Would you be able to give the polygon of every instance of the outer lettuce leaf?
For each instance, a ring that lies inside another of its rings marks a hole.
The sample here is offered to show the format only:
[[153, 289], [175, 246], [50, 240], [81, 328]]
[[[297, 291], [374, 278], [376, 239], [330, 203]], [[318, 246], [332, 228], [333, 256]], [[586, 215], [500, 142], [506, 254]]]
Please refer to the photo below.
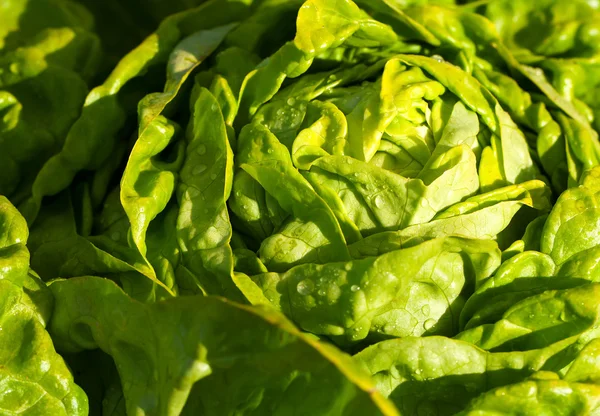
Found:
[[[62, 193], [50, 204], [46, 204], [32, 231], [29, 245], [32, 252], [32, 265], [40, 274], [44, 280], [60, 277], [72, 277], [93, 273], [100, 274], [120, 283], [129, 294], [137, 299], [152, 300], [171, 295], [144, 275], [145, 269], [139, 267], [137, 251], [128, 245], [127, 238], [129, 227], [129, 222], [119, 202], [117, 191], [106, 203], [101, 223], [98, 227], [98, 234], [86, 235], [76, 217], [76, 207], [79, 202], [76, 196], [69, 193]], [[173, 291], [177, 290], [173, 269], [177, 266], [178, 257], [172, 251], [178, 247], [174, 237], [176, 213], [171, 207], [154, 223], [148, 234], [149, 260], [156, 268], [158, 278]]]
[[81, 277], [53, 283], [50, 287], [56, 299], [55, 310], [50, 326], [55, 342], [64, 351], [76, 351], [99, 347], [114, 358], [120, 376], [128, 413], [138, 413], [174, 415], [181, 414], [225, 414], [242, 409], [247, 414], [288, 414], [301, 407], [319, 414], [397, 414], [394, 408], [378, 394], [365, 374], [354, 367], [348, 357], [328, 346], [303, 335], [281, 316], [265, 309], [243, 306], [215, 297], [184, 297], [147, 305], [134, 301], [110, 281], [92, 277]]
[[582, 177], [580, 186], [569, 190], [561, 194], [549, 215], [544, 227], [541, 238], [541, 251], [550, 255], [557, 264], [561, 264], [574, 254], [584, 250], [598, 245], [598, 226], [598, 193], [600, 189], [600, 168], [596, 167], [588, 172]]
[[92, 31], [92, 18], [86, 10], [69, 1], [32, 0], [20, 2], [10, 1], [4, 4], [0, 13], [3, 27], [0, 31], [0, 108], [3, 115], [0, 124], [0, 162], [5, 167], [0, 183], [0, 193], [8, 196], [16, 205], [30, 195], [32, 183], [42, 164], [61, 148], [69, 129], [78, 116], [88, 90], [87, 82], [95, 75], [100, 57], [99, 41]]
[[2, 346], [0, 350], [0, 409], [4, 413], [74, 415], [87, 415], [88, 409], [87, 397], [81, 389], [74, 383], [72, 374], [62, 358], [56, 353], [51, 339], [45, 329], [52, 309], [53, 299], [47, 287], [34, 272], [29, 271], [29, 253], [25, 245], [29, 236], [25, 220], [5, 197], [0, 197], [0, 328], [0, 342]]
[[[62, 150], [47, 161], [37, 176], [33, 185], [31, 197], [21, 205], [20, 209], [31, 224], [37, 215], [43, 197], [56, 194], [70, 185], [77, 173], [83, 170], [96, 170], [107, 161], [120, 137], [121, 131], [138, 100], [157, 87], [156, 73], [160, 74], [160, 68], [169, 61], [170, 54], [182, 39], [204, 29], [208, 29], [228, 24], [245, 15], [246, 8], [231, 8], [231, 13], [223, 14], [219, 2], [212, 1], [188, 11], [173, 15], [164, 20], [156, 31], [141, 44], [122, 59], [103, 84], [93, 89], [87, 97], [80, 116], [69, 131]], [[186, 63], [181, 67], [172, 67], [174, 79], [179, 79], [188, 68]], [[175, 85], [166, 85], [167, 96], [178, 89]], [[148, 112], [149, 120], [155, 117]]]
[[45, 29], [59, 27], [72, 27], [90, 31], [93, 26], [93, 18], [85, 8], [76, 3], [66, 0], [29, 0], [25, 1], [15, 0], [9, 0], [2, 7], [3, 25], [0, 31], [0, 49], [15, 49], [35, 37]]
[[534, 413], [539, 414], [559, 412], [564, 415], [594, 414], [600, 407], [600, 392], [598, 386], [593, 384], [575, 383], [553, 379], [545, 379], [546, 375], [541, 375], [542, 379], [538, 380], [534, 379], [492, 390], [476, 399], [462, 412], [457, 414], [470, 416], [495, 415], [499, 412], [520, 415]]
[[519, 382], [541, 368], [557, 349], [536, 350], [526, 352], [490, 353], [468, 343], [437, 336], [421, 338], [412, 337], [383, 341], [366, 348], [353, 358], [371, 373], [380, 392], [394, 402], [402, 414], [414, 414], [429, 413], [439, 415], [453, 415], [468, 407], [473, 399], [477, 402], [484, 392]]

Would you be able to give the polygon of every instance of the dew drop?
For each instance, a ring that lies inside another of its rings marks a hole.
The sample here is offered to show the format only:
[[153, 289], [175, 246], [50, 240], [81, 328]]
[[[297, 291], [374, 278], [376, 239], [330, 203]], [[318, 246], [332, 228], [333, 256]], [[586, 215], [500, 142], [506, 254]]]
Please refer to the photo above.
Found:
[[215, 180], [217, 177], [218, 176], [214, 173], [210, 174], [210, 176], [211, 180]]
[[422, 314], [425, 316], [429, 316], [430, 312], [430, 306], [428, 305], [424, 305], [421, 309]]
[[384, 202], [383, 198], [379, 195], [375, 198], [375, 205], [377, 208], [381, 208], [384, 204]]
[[332, 301], [336, 301], [339, 297], [341, 294], [341, 290], [336, 284], [332, 284], [328, 286], [327, 291], [328, 298]]
[[206, 146], [202, 144], [200, 144], [197, 148], [197, 150], [196, 150], [199, 155], [204, 155], [206, 152]]
[[352, 285], [350, 289], [351, 289], [352, 292], [356, 292], [360, 290], [360, 287], [357, 285]]
[[386, 324], [383, 329], [386, 334], [394, 334], [395, 330], [397, 329], [397, 325], [394, 323], [389, 323], [391, 324]]
[[559, 319], [564, 322], [567, 322], [569, 320], [567, 314], [565, 310], [561, 311], [561, 312], [559, 316]]
[[438, 62], [445, 62], [444, 58], [442, 56], [435, 54], [436, 55], [432, 55], [431, 58]]
[[296, 101], [295, 98], [291, 97], [289, 97], [286, 102], [289, 106], [293, 106], [294, 105]]
[[326, 295], [326, 291], [324, 289], [320, 289], [318, 292], [319, 296], [324, 296]]
[[188, 195], [192, 198], [193, 198], [197, 197], [200, 193], [199, 189], [195, 187], [190, 187], [186, 190], [188, 191]]
[[297, 289], [298, 293], [304, 296], [310, 295], [313, 291], [314, 289], [314, 283], [310, 280], [306, 279], [301, 281], [297, 284]]
[[271, 148], [270, 147], [267, 151], [268, 154], [272, 154], [273, 153], [273, 149]]
[[200, 164], [193, 168], [192, 173], [194, 175], [199, 175], [207, 169], [207, 166]]
[[352, 263], [348, 262], [350, 263], [347, 263], [344, 267], [344, 268], [346, 271], [350, 271], [352, 268]]
[[19, 70], [19, 67], [17, 63], [11, 63], [9, 67], [10, 72], [14, 74], [18, 74]]
[[423, 326], [426, 331], [428, 331], [435, 326], [436, 322], [434, 319], [429, 319], [425, 321]]

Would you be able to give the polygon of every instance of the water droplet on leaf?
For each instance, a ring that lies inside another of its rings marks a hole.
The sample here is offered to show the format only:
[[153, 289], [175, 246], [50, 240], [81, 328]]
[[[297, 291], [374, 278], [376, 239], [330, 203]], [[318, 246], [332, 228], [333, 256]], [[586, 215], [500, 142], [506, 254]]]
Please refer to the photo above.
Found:
[[196, 166], [195, 166], [192, 171], [192, 174], [195, 175], [199, 175], [207, 169], [207, 166], [201, 164]]
[[564, 310], [560, 312], [559, 319], [564, 322], [567, 322], [569, 320], [567, 314], [568, 313]]
[[301, 281], [297, 284], [297, 289], [298, 293], [304, 296], [309, 295], [313, 292], [314, 288], [314, 284], [310, 279], [306, 279]]
[[327, 288], [327, 297], [330, 303], [334, 303], [340, 297], [341, 293], [341, 289], [335, 284], [330, 284]]
[[426, 331], [428, 331], [434, 327], [436, 323], [437, 322], [433, 319], [429, 319], [424, 322], [423, 326]]

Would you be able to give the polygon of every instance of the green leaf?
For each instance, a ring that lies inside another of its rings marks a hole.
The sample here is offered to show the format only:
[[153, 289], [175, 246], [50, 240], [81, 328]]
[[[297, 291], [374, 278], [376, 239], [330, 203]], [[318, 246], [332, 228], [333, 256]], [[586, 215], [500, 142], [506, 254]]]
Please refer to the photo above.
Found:
[[0, 409], [6, 413], [73, 415], [87, 415], [88, 409], [87, 397], [81, 389], [74, 383], [72, 374], [62, 358], [55, 351], [52, 341], [45, 328], [52, 309], [53, 299], [46, 286], [35, 273], [29, 271], [29, 253], [25, 245], [29, 236], [25, 220], [5, 197], [0, 197], [0, 346]]
[[224, 120], [216, 98], [207, 90], [202, 87], [193, 105], [193, 111], [186, 137], [186, 156], [180, 172], [180, 181], [177, 189], [179, 208], [177, 223], [177, 240], [181, 249], [183, 263], [197, 278], [205, 293], [214, 294], [224, 294], [234, 298], [236, 292], [231, 280], [233, 269], [233, 257], [229, 243], [232, 235], [232, 230], [226, 204], [232, 186], [233, 164], [233, 156], [228, 139]]
[[574, 254], [595, 246], [600, 243], [598, 230], [598, 193], [599, 189], [597, 184], [600, 173], [600, 168], [595, 168], [582, 180], [582, 184], [578, 187], [570, 189], [561, 194], [549, 215], [544, 226], [541, 238], [541, 251], [551, 256], [557, 264], [561, 264]]
[[380, 392], [394, 402], [403, 414], [422, 414], [428, 412], [439, 415], [454, 415], [468, 405], [470, 401], [488, 390], [518, 382], [540, 368], [552, 352], [541, 350], [527, 352], [497, 353], [490, 353], [468, 343], [438, 336], [420, 338], [411, 337], [383, 341], [366, 348], [353, 358], [371, 373]]
[[301, 328], [316, 334], [327, 335], [340, 345], [352, 344], [364, 340], [435, 334], [454, 334], [457, 329], [457, 319], [465, 299], [477, 282], [489, 276], [499, 265], [500, 253], [495, 243], [488, 241], [448, 238], [431, 240], [410, 248], [395, 251], [379, 256], [344, 263], [310, 264], [297, 266], [282, 274], [268, 273], [251, 277], [272, 304], [296, 322]]
[[56, 299], [55, 311], [50, 326], [56, 344], [64, 351], [100, 348], [113, 357], [119, 372], [128, 414], [141, 413], [170, 415], [204, 413], [209, 415], [226, 414], [241, 408], [249, 414], [288, 414], [299, 406], [321, 415], [397, 414], [392, 405], [372, 390], [373, 386], [367, 376], [353, 365], [349, 357], [328, 346], [303, 335], [280, 315], [263, 308], [243, 306], [220, 298], [197, 296], [182, 297], [148, 305], [133, 301], [113, 283], [101, 278], [83, 277], [53, 283], [50, 287]]
[[523, 350], [539, 349], [569, 337], [586, 337], [588, 331], [594, 331], [598, 317], [599, 309], [594, 299], [600, 287], [597, 283], [581, 285], [573, 288], [558, 290], [547, 290], [539, 294], [531, 296], [512, 304], [495, 323], [484, 324], [467, 330], [457, 335], [457, 339], [469, 342], [487, 350], [500, 351]]
[[567, 415], [592, 414], [600, 408], [600, 391], [596, 385], [575, 383], [559, 380], [530, 380], [492, 390], [474, 400], [463, 412], [457, 414], [462, 415], [480, 416], [495, 415], [499, 413], [520, 414], [553, 414], [560, 408], [560, 414]]

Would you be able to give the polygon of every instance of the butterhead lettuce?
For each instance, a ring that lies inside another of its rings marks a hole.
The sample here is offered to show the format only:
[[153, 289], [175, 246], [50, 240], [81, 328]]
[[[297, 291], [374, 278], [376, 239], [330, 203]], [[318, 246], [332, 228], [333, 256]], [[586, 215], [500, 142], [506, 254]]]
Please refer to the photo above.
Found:
[[395, 0], [179, 0], [175, 2], [38, 0], [9, 0], [0, 6], [0, 380], [0, 414], [51, 415], [579, 415], [600, 413], [599, 323], [600, 319], [600, 163], [597, 41], [600, 13], [595, 2], [552, 0], [521, 2], [498, 0], [471, 2]]

